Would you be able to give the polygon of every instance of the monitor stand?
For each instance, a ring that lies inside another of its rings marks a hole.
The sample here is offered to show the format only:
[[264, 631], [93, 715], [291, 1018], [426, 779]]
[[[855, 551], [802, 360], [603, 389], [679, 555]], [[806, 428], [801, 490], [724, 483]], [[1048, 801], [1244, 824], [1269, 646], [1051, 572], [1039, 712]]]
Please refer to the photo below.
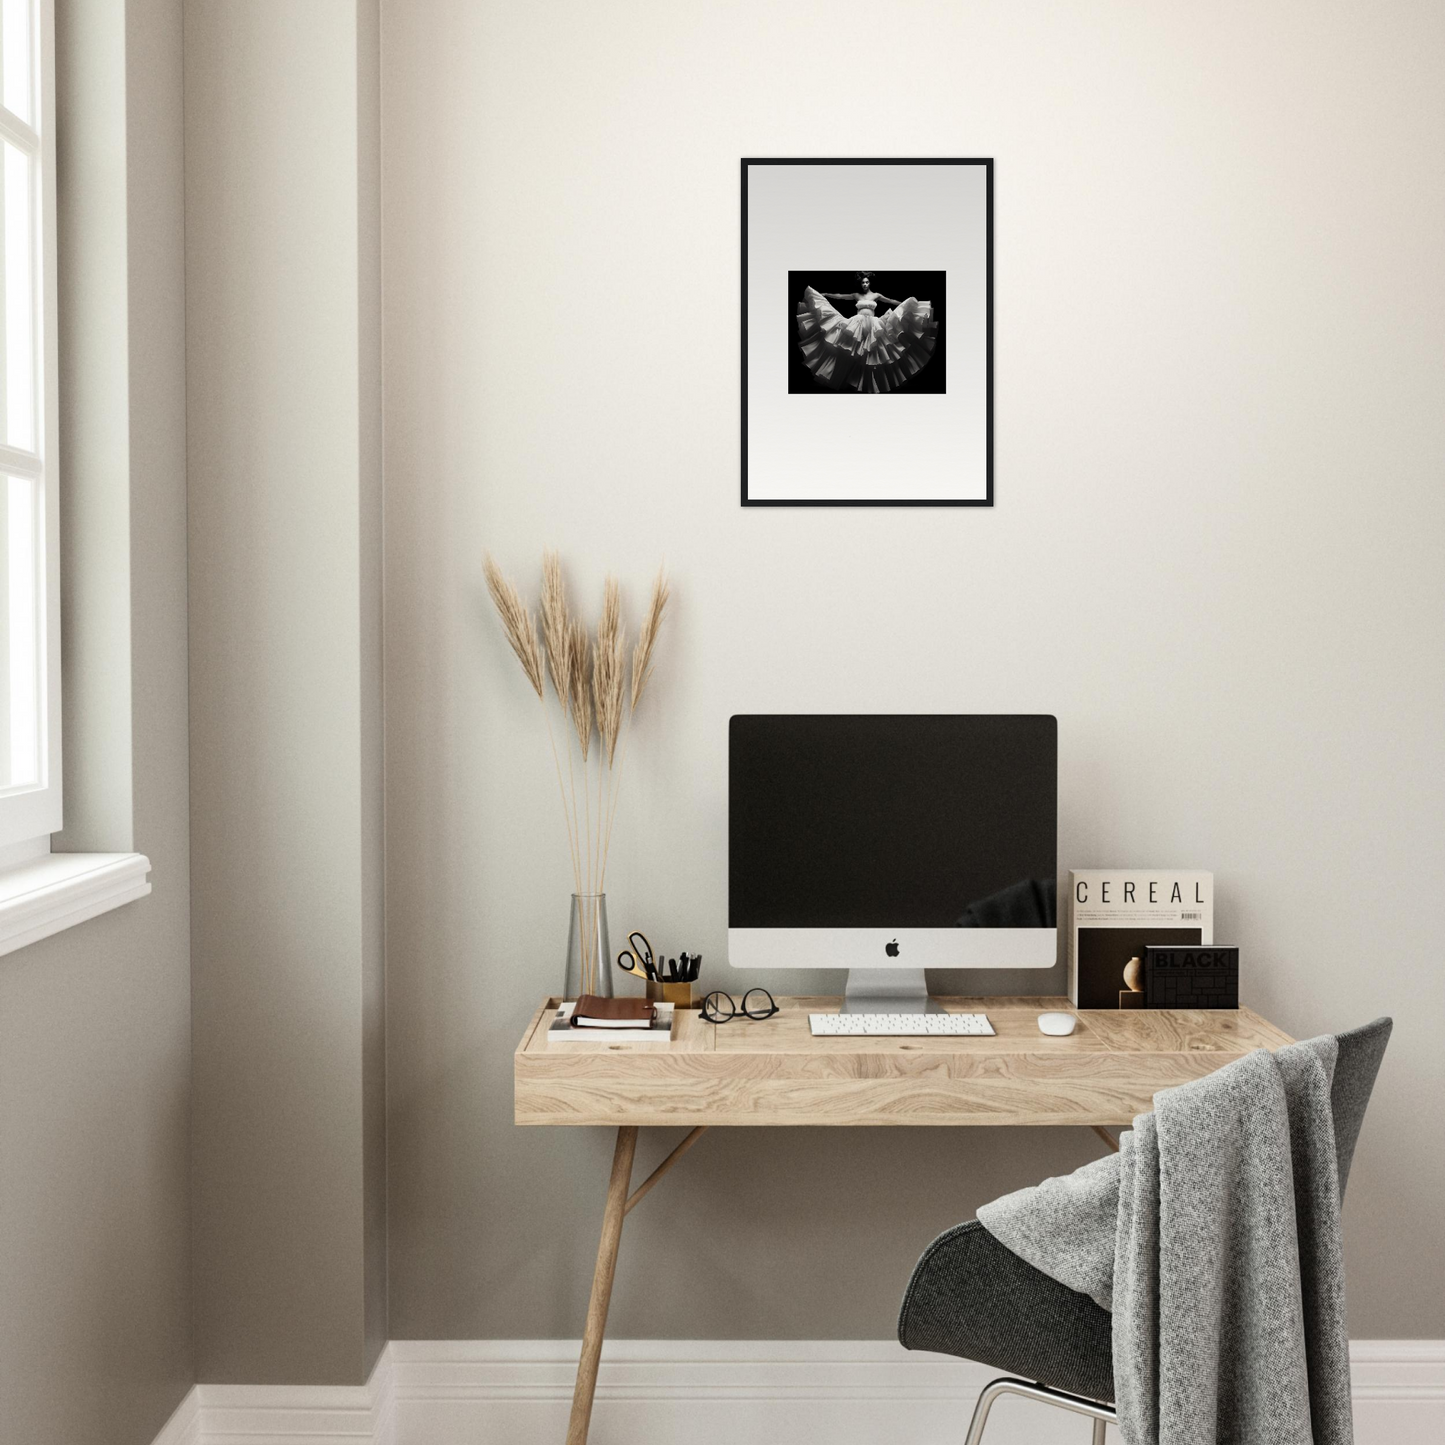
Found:
[[936, 1013], [944, 1010], [929, 997], [924, 970], [920, 968], [850, 968], [840, 1013]]

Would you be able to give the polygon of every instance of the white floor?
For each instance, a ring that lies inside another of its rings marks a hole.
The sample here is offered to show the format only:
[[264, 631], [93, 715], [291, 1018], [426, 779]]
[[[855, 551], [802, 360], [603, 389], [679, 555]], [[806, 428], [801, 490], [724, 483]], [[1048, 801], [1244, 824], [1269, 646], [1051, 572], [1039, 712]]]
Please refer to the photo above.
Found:
[[[604, 1349], [590, 1445], [741, 1445], [774, 1441], [791, 1445], [958, 1445], [980, 1387], [1000, 1372], [951, 1358], [906, 1352], [894, 1342], [777, 1341], [614, 1341]], [[396, 1342], [389, 1345], [368, 1385], [352, 1387], [201, 1386], [193, 1391], [155, 1445], [317, 1445], [328, 1440], [373, 1445], [559, 1445], [564, 1438], [578, 1346], [576, 1341]], [[1436, 1445], [1445, 1440], [1445, 1341], [1356, 1341], [1352, 1348], [1357, 1445]], [[1086, 1445], [1088, 1421], [1007, 1397], [994, 1408], [987, 1445]]]

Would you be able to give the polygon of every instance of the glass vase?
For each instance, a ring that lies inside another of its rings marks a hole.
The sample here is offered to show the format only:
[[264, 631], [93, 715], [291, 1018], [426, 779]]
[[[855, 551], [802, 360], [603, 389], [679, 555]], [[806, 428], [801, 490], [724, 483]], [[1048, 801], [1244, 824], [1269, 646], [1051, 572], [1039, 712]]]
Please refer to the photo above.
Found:
[[563, 999], [575, 1000], [584, 993], [611, 999], [614, 992], [605, 894], [572, 894]]

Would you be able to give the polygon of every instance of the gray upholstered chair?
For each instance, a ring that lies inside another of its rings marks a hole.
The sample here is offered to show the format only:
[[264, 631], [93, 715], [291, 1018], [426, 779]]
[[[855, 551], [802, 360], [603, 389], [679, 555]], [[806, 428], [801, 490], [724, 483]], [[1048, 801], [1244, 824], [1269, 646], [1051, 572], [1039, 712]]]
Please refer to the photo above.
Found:
[[[991, 1382], [979, 1397], [965, 1445], [979, 1445], [993, 1401], [1007, 1392], [1047, 1402], [1092, 1419], [1094, 1445], [1103, 1445], [1107, 1423], [1116, 1419], [1112, 1351], [1112, 1316], [1089, 1297], [1064, 1286], [1015, 1255], [973, 1220], [945, 1232], [926, 1249], [909, 1282], [900, 1311], [899, 1338], [905, 1347], [951, 1354], [1006, 1370], [1011, 1376]], [[1341, 1195], [1344, 1191], [1360, 1128], [1392, 1027], [1392, 1020], [1385, 1018], [1338, 1036], [1338, 1056], [1331, 1090]]]

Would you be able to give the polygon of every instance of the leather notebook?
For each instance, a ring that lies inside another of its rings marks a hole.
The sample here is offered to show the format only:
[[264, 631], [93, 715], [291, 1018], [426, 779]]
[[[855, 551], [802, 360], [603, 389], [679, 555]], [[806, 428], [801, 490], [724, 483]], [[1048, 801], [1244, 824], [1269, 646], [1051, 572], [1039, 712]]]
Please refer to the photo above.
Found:
[[644, 998], [605, 998], [585, 993], [577, 1000], [571, 1019], [572, 1026], [586, 1028], [631, 1028], [652, 1023], [656, 1016], [656, 1009], [653, 1002]]

